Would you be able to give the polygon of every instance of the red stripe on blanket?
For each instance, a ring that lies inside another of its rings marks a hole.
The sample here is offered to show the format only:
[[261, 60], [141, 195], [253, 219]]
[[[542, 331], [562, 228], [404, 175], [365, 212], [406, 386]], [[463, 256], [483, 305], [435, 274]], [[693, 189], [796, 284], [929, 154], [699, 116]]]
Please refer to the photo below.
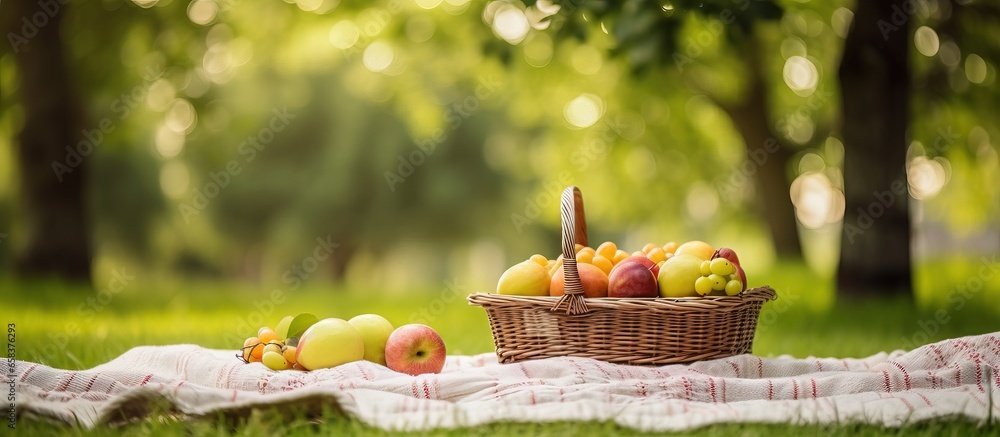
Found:
[[32, 363], [28, 368], [22, 375], [19, 381], [24, 383], [29, 374], [33, 371], [38, 367], [38, 363]]
[[924, 394], [917, 392], [918, 396], [922, 398], [923, 400], [928, 406], [932, 406], [932, 404], [931, 402]]
[[891, 383], [889, 375], [887, 371], [883, 371], [884, 381], [884, 385], [886, 392], [891, 392]]
[[62, 392], [67, 390], [70, 384], [75, 377], [77, 373], [71, 373], [68, 379], [62, 384], [60, 386], [56, 391]]
[[715, 383], [713, 378], [709, 377], [710, 391], [712, 402], [717, 402], [716, 393], [716, 388]]
[[904, 377], [904, 385], [906, 390], [911, 390], [911, 382], [909, 374], [903, 366], [897, 362], [893, 361], [889, 361], [903, 373]]
[[84, 391], [85, 392], [89, 392], [98, 378], [99, 375], [94, 375], [90, 380], [87, 385]]
[[144, 386], [149, 382], [153, 375], [151, 374], [149, 374], [145, 376], [140, 385], [143, 386]]

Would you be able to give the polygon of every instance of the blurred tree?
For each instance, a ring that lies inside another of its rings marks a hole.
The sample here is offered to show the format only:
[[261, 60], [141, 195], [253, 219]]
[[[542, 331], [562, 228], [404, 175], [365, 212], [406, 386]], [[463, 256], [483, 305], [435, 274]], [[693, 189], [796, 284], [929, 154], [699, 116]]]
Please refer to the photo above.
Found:
[[91, 132], [84, 128], [84, 111], [74, 86], [67, 63], [61, 33], [67, 6], [57, 2], [3, 1], [3, 32], [10, 44], [3, 51], [12, 50], [17, 68], [20, 100], [24, 116], [23, 127], [18, 135], [16, 153], [19, 170], [25, 246], [16, 256], [16, 272], [26, 276], [52, 276], [70, 280], [90, 282], [92, 250], [85, 198], [89, 154], [100, 140], [102, 126]]
[[[611, 35], [617, 41], [611, 52], [625, 58], [635, 73], [660, 74], [664, 65], [676, 68], [690, 85], [710, 99], [729, 116], [745, 142], [747, 159], [756, 160], [752, 176], [756, 182], [755, 194], [759, 202], [755, 209], [769, 230], [775, 252], [781, 258], [800, 258], [802, 253], [793, 205], [788, 195], [790, 163], [797, 149], [772, 128], [769, 80], [765, 80], [768, 72], [755, 28], [759, 22], [778, 20], [783, 12], [773, 1], [723, 1], [683, 0], [664, 2], [648, 0], [630, 0], [623, 3], [564, 1], [556, 9], [548, 2], [528, 2], [535, 11], [529, 11], [530, 16], [541, 16], [539, 28], [552, 28], [559, 37], [587, 39], [589, 32], [602, 31]], [[703, 42], [702, 36], [719, 37], [728, 44], [737, 62], [737, 69], [744, 77], [734, 79], [742, 84], [741, 91], [734, 95], [704, 83], [690, 67], [710, 43]], [[690, 23], [693, 14], [710, 19], [709, 29], [703, 29], [698, 37], [682, 41], [680, 35], [686, 23]], [[815, 143], [825, 139], [825, 132], [813, 136]]]
[[843, 295], [854, 297], [885, 295], [912, 295], [911, 278], [911, 228], [906, 173], [907, 130], [909, 122], [911, 83], [909, 64], [910, 18], [902, 14], [894, 1], [861, 1], [855, 7], [853, 23], [846, 40], [839, 72], [841, 84], [844, 148], [845, 212], [837, 279], [839, 292]]

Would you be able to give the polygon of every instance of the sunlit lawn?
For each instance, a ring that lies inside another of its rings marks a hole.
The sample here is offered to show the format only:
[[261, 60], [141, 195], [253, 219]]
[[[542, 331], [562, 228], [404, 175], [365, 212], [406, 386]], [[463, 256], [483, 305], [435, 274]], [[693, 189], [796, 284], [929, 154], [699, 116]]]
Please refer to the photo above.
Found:
[[[270, 289], [237, 284], [155, 285], [132, 285], [105, 305], [89, 305], [85, 292], [54, 284], [29, 284], [2, 282], [7, 302], [2, 308], [3, 323], [17, 323], [17, 358], [69, 369], [88, 368], [109, 360], [134, 346], [191, 343], [213, 348], [234, 349], [259, 326], [254, 324], [263, 311], [265, 324], [272, 325], [283, 315], [312, 312], [322, 317], [346, 317], [369, 312], [381, 314], [397, 325], [420, 319], [441, 331], [451, 354], [477, 354], [494, 350], [484, 310], [466, 305], [464, 296], [443, 290], [416, 290], [407, 294], [385, 295], [378, 290], [333, 288], [313, 284], [296, 291], [269, 311]], [[978, 263], [940, 262], [921, 268], [917, 276], [921, 304], [882, 300], [863, 303], [833, 303], [830, 279], [819, 278], [801, 265], [786, 265], [758, 275], [779, 291], [780, 300], [764, 307], [754, 352], [761, 355], [826, 356], [864, 356], [923, 342], [1000, 330], [1000, 274], [985, 283], [984, 290], [968, 294], [970, 298], [961, 307], [947, 300], [947, 292], [977, 275]], [[320, 425], [306, 418], [283, 418], [267, 412], [229, 428], [214, 417], [197, 421], [146, 421], [126, 426], [125, 431], [139, 435], [227, 433], [251, 434], [376, 433], [356, 421], [330, 415]], [[462, 431], [480, 434], [556, 434], [628, 432], [611, 424], [498, 424]], [[750, 425], [726, 425], [699, 430], [706, 435], [736, 431], [765, 436], [781, 430], [797, 434], [832, 431], [838, 434], [877, 434], [898, 432], [865, 426], [835, 429]], [[905, 433], [965, 435], [975, 427], [964, 422], [949, 420], [906, 428]], [[103, 428], [89, 432], [23, 420], [18, 424], [19, 431], [43, 434], [64, 430], [74, 433], [119, 435], [123, 430]], [[945, 309], [949, 321], [935, 328], [930, 322], [938, 309]], [[78, 330], [67, 329], [67, 324], [77, 324]]]

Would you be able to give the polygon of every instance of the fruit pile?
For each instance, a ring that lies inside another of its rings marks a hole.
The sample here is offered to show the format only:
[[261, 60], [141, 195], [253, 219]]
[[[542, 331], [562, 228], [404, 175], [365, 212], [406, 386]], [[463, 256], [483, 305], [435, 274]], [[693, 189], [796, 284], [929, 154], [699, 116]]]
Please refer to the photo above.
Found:
[[366, 360], [386, 366], [395, 371], [412, 375], [440, 372], [443, 368], [446, 356], [446, 348], [440, 335], [431, 327], [420, 324], [409, 324], [396, 328], [382, 316], [371, 314], [359, 315], [347, 321], [336, 318], [319, 319], [311, 314], [284, 317], [274, 330], [262, 326], [255, 337], [247, 338], [237, 356], [246, 363], [260, 362], [271, 370], [312, 370], [335, 367], [342, 364], [362, 360]]
[[[585, 297], [680, 297], [714, 295], [736, 296], [747, 288], [746, 276], [734, 251], [724, 247], [717, 250], [703, 241], [690, 241], [679, 245], [673, 241], [661, 247], [651, 243], [630, 254], [609, 241], [594, 248], [577, 244], [575, 250], [578, 271]], [[500, 277], [497, 287], [498, 294], [530, 296], [560, 296], [564, 294], [563, 255], [551, 261], [542, 255], [537, 254], [511, 267]]]

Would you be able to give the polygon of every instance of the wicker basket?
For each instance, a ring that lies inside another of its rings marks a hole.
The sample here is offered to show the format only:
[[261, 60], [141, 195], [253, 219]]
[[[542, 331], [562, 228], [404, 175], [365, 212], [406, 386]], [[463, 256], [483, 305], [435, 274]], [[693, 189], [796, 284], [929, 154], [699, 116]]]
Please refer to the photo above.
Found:
[[587, 357], [615, 363], [640, 364], [658, 364], [681, 363], [737, 355], [751, 351], [759, 313], [764, 302], [777, 298], [774, 290], [767, 286], [749, 289], [736, 296], [716, 296], [677, 298], [585, 298], [576, 265], [574, 243], [587, 244], [586, 226], [581, 193], [576, 187], [568, 187], [563, 193], [561, 201], [562, 229], [562, 251], [564, 259], [565, 295], [561, 297], [534, 297], [476, 293], [468, 297], [469, 304], [483, 307], [487, 311], [499, 361], [505, 363], [559, 356]]

